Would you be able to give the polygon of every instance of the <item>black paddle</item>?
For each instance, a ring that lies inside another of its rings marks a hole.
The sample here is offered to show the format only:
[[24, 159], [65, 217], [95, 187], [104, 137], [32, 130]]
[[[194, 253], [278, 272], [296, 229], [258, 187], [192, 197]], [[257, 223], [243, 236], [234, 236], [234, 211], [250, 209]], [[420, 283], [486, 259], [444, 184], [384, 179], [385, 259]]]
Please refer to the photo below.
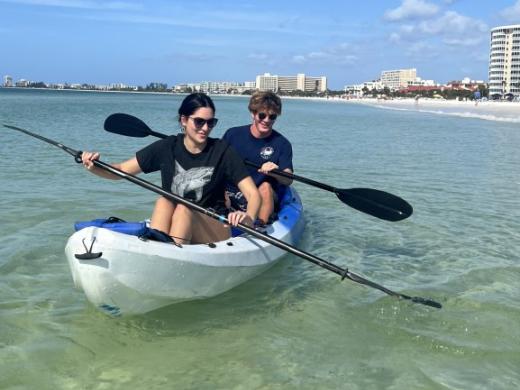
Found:
[[[413, 209], [411, 205], [403, 199], [390, 193], [374, 189], [363, 188], [340, 189], [303, 177], [279, 170], [273, 170], [273, 174], [288, 178], [335, 193], [340, 200], [345, 204], [357, 210], [381, 219], [391, 221], [399, 221], [409, 217], [412, 213]], [[140, 119], [131, 115], [122, 113], [111, 114], [105, 121], [104, 126], [106, 131], [122, 135], [141, 138], [150, 135], [160, 138], [166, 138], [167, 135], [156, 132], [151, 129]], [[249, 161], [244, 161], [248, 165], [259, 168], [259, 166]]]
[[[363, 284], [379, 290], [391, 296], [436, 308], [442, 308], [441, 304], [433, 300], [419, 297], [414, 297], [392, 291], [378, 284], [340, 267], [309, 253], [303, 251], [282, 241], [269, 236], [245, 225], [239, 223], [238, 228], [243, 231], [256, 238], [302, 258], [339, 275], [344, 279], [347, 278], [357, 283]], [[95, 166], [158, 194], [174, 202], [182, 204], [194, 210], [224, 223], [229, 223], [227, 218], [214, 212], [189, 201], [175, 194], [168, 192], [157, 186], [149, 182], [117, 169], [106, 163], [99, 160], [93, 160]], [[72, 155], [77, 163], [81, 163], [82, 151], [77, 151], [57, 142], [17, 127], [4, 124], [3, 126], [10, 129], [18, 131], [41, 140], [59, 148]]]

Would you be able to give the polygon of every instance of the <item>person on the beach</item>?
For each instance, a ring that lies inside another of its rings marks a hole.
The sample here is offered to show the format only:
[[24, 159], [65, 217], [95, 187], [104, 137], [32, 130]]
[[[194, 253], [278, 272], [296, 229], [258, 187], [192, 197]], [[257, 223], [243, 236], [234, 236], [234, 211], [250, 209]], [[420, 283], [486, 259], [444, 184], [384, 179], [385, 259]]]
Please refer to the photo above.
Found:
[[[257, 217], [261, 201], [260, 195], [240, 156], [226, 142], [213, 138], [209, 138], [209, 134], [218, 121], [214, 116], [216, 107], [210, 97], [202, 93], [192, 93], [184, 99], [178, 111], [178, 119], [184, 134], [173, 135], [158, 141], [138, 151], [134, 157], [122, 163], [112, 164], [113, 167], [134, 175], [142, 172], [147, 173], [161, 170], [162, 189], [181, 196], [206, 208], [211, 208], [219, 212], [225, 209], [224, 197], [225, 183], [230, 182], [237, 187], [247, 200], [247, 208], [243, 210], [233, 211], [227, 215], [230, 224], [235, 226], [239, 223], [252, 226]], [[161, 196], [156, 202], [151, 219], [150, 227], [163, 232], [170, 236], [177, 244], [204, 243], [219, 241], [229, 238], [231, 228], [210, 217], [194, 211], [181, 204], [175, 204]], [[99, 158], [100, 154], [96, 152], [83, 152], [82, 159], [84, 166], [91, 172], [104, 178], [119, 179], [119, 177], [95, 166], [92, 161]]]
[[[227, 130], [223, 138], [236, 149], [244, 160], [254, 163], [257, 167], [248, 166], [249, 172], [260, 192], [262, 203], [258, 215], [258, 223], [262, 225], [271, 222], [278, 207], [278, 203], [285, 191], [285, 187], [291, 184], [292, 180], [275, 174], [271, 171], [276, 169], [291, 173], [293, 169], [292, 158], [292, 145], [286, 138], [273, 128], [275, 121], [282, 112], [282, 105], [281, 100], [275, 93], [267, 91], [257, 91], [251, 96], [248, 107], [251, 114], [252, 122], [251, 124], [231, 128]], [[226, 192], [227, 205], [234, 209], [243, 210], [248, 207], [248, 200], [240, 189], [230, 182]]]

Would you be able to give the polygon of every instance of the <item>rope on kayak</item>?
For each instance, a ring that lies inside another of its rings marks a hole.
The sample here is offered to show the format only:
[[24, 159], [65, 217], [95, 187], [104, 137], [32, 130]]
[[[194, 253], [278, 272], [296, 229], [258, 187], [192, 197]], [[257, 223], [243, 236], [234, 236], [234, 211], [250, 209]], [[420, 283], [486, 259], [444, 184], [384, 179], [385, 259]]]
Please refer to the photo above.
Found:
[[160, 230], [148, 227], [144, 233], [139, 236], [139, 239], [144, 240], [142, 241], [151, 240], [166, 243], [170, 243], [182, 249], [182, 245], [174, 240], [174, 238], [181, 239], [187, 241], [186, 239], [179, 237], [172, 236]]

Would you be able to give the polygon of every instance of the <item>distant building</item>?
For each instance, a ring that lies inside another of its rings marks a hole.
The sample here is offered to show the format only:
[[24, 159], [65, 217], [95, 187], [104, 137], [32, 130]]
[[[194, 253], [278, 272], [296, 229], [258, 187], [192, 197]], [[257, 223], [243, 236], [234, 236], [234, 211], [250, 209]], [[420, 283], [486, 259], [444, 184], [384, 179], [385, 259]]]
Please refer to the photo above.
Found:
[[435, 87], [439, 85], [437, 84], [436, 84], [434, 80], [424, 80], [419, 77], [417, 77], [415, 81], [410, 81], [408, 82], [408, 86], [416, 86]]
[[409, 68], [411, 69], [390, 70], [386, 71], [382, 71], [380, 80], [381, 84], [387, 87], [392, 90], [396, 90], [407, 87], [411, 83], [415, 82], [417, 78], [416, 72], [417, 73], [415, 68]]
[[272, 75], [268, 72], [263, 75], [258, 75], [256, 78], [256, 88], [260, 90], [269, 90], [275, 92], [290, 92], [300, 90], [298, 91], [311, 92], [325, 92], [327, 89], [327, 79], [325, 76], [317, 77], [311, 77], [304, 74], [298, 74], [295, 76], [282, 76]]
[[6, 87], [12, 87], [13, 85], [13, 80], [11, 76], [7, 75], [5, 75], [3, 79], [3, 86]]
[[383, 90], [384, 86], [378, 79], [373, 81], [369, 81], [361, 83], [362, 84], [346, 85], [344, 88], [345, 93], [355, 96], [360, 97], [364, 95], [365, 91], [370, 93], [374, 90], [378, 91]]
[[199, 85], [198, 91], [206, 93], [217, 94], [238, 93], [239, 91], [243, 91], [243, 85], [237, 82], [221, 81], [202, 81]]
[[24, 79], [21, 79], [19, 80], [15, 83], [16, 88], [17, 87], [28, 87], [30, 82], [29, 81]]
[[486, 83], [482, 80], [471, 80], [470, 78], [466, 77], [465, 78], [459, 81], [451, 81], [446, 84], [447, 89], [460, 90], [477, 91], [483, 84], [485, 87]]
[[504, 95], [510, 93], [516, 96], [520, 95], [520, 23], [519, 25], [501, 26], [491, 29], [489, 67], [489, 95]]
[[256, 88], [256, 81], [245, 81], [244, 86], [246, 90], [251, 90]]
[[253, 87], [247, 85], [249, 82], [244, 83], [223, 81], [204, 81], [199, 83], [191, 84], [186, 83], [174, 85], [172, 88], [173, 92], [179, 93], [202, 92], [210, 94], [235, 94], [242, 93], [249, 89], [254, 89], [254, 82], [253, 82]]
[[269, 73], [264, 73], [264, 75], [258, 75], [256, 78], [256, 82], [255, 84], [257, 89], [262, 90], [278, 92], [278, 76], [276, 75], [272, 75]]

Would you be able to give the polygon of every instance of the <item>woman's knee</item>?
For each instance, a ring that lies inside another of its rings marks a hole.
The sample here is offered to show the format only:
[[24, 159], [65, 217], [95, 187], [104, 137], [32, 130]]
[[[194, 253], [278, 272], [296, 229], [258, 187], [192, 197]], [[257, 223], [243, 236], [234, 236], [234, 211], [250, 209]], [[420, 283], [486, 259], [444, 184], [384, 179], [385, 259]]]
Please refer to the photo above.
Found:
[[180, 204], [175, 207], [175, 216], [183, 217], [184, 218], [188, 218], [192, 219], [193, 217], [193, 211], [189, 208], [188, 207], [181, 204]]
[[163, 197], [159, 197], [156, 202], [155, 205], [154, 210], [160, 211], [165, 213], [169, 212], [173, 212], [175, 208], [175, 206], [172, 202], [167, 199]]

